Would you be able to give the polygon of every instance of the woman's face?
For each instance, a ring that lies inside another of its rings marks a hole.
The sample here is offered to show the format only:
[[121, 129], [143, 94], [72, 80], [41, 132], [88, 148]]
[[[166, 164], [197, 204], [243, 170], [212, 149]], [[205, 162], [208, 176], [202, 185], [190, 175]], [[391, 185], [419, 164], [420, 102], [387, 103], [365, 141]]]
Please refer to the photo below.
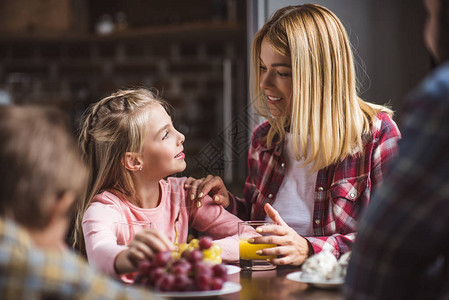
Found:
[[449, 32], [447, 32], [448, 24], [447, 25], [448, 20], [441, 18], [448, 15], [449, 11], [444, 12], [440, 11], [446, 7], [442, 3], [448, 1], [434, 0], [424, 0], [424, 3], [427, 10], [427, 16], [424, 33], [424, 39], [429, 52], [432, 57], [437, 64], [439, 64], [449, 59]]
[[269, 43], [264, 38], [261, 43], [260, 60], [260, 87], [262, 91], [269, 110], [272, 115], [276, 117], [281, 116], [289, 116], [291, 112], [292, 102], [292, 70], [290, 57], [282, 55], [275, 51]]

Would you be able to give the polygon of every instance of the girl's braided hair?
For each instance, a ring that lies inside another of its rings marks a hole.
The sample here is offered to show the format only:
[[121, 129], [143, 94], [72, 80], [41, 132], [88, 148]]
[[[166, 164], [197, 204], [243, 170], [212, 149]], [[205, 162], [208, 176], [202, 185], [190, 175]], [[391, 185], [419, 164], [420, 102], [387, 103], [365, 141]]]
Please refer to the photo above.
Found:
[[83, 200], [79, 204], [76, 214], [74, 237], [74, 247], [85, 255], [85, 249], [84, 238], [82, 228], [82, 219], [94, 196], [104, 190], [113, 189], [127, 197], [134, 197], [135, 189], [129, 171], [122, 165], [122, 160], [126, 152], [141, 153], [148, 124], [148, 114], [146, 108], [156, 104], [162, 105], [167, 110], [167, 103], [160, 98], [157, 90], [137, 89], [120, 90], [92, 105], [86, 112], [84, 121], [79, 136], [79, 143], [83, 159], [86, 163], [89, 170], [89, 177]]

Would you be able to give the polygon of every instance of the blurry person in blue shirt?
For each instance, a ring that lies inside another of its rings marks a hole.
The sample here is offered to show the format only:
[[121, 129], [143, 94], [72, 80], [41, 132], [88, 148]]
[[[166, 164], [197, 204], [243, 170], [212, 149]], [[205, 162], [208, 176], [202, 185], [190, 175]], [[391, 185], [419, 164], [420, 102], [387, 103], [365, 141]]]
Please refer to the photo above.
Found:
[[449, 128], [449, 0], [424, 0], [427, 16], [424, 32], [424, 39], [432, 60], [433, 70], [407, 97], [407, 109], [401, 128], [403, 137], [399, 144], [399, 155], [395, 158], [383, 183], [373, 197], [369, 206], [360, 219], [359, 234], [354, 245], [346, 279], [345, 292], [346, 299], [440, 299], [449, 297]]

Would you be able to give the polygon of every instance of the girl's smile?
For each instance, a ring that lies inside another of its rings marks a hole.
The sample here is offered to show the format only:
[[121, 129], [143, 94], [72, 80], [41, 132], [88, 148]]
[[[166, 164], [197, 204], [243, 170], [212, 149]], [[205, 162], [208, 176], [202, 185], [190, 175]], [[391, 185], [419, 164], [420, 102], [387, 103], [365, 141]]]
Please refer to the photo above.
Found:
[[176, 159], [185, 159], [185, 155], [184, 152], [181, 152], [174, 157]]

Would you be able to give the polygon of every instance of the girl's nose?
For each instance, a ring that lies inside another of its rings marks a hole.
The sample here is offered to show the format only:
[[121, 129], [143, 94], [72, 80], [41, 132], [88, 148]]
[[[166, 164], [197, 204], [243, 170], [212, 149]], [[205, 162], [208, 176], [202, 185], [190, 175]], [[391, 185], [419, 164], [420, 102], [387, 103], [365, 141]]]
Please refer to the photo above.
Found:
[[180, 137], [179, 142], [181, 144], [183, 144], [185, 140], [185, 136], [181, 133], [179, 132]]

